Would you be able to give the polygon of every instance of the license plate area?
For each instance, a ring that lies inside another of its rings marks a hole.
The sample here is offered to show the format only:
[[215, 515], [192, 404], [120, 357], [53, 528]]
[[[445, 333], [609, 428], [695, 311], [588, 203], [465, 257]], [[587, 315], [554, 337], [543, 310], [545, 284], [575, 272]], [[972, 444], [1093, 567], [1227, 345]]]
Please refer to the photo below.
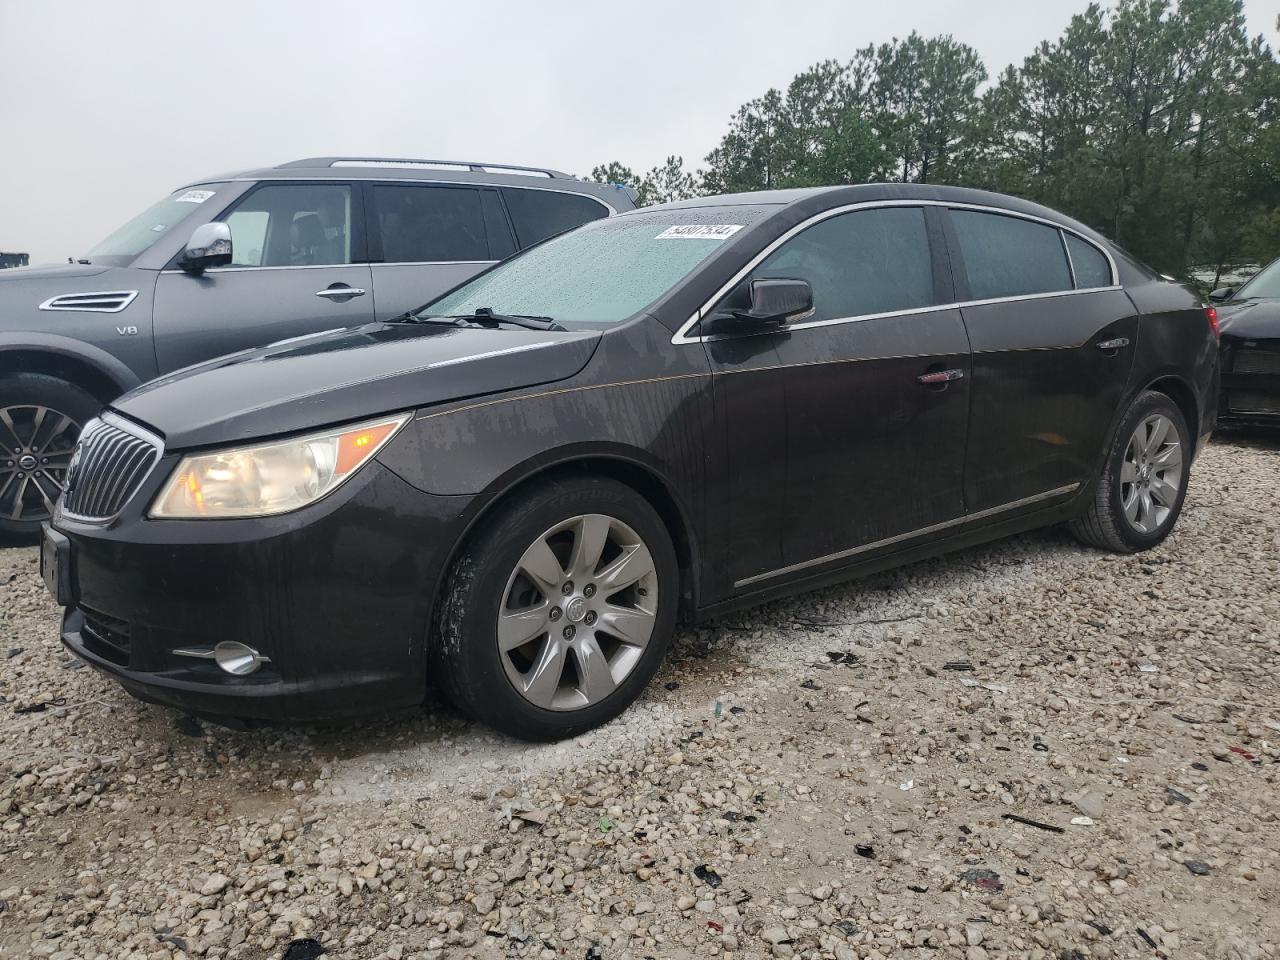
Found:
[[41, 575], [47, 590], [59, 606], [67, 607], [75, 603], [72, 549], [72, 544], [65, 536], [52, 529], [48, 524], [43, 524], [42, 529], [40, 556], [40, 565]]

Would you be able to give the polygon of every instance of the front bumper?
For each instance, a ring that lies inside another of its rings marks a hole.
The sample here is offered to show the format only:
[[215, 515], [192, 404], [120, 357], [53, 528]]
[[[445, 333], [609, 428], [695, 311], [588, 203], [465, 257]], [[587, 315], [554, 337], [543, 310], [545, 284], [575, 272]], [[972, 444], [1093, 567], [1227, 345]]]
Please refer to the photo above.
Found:
[[[120, 518], [103, 527], [56, 516], [53, 527], [70, 541], [71, 602], [64, 615], [61, 640], [75, 654], [141, 698], [205, 716], [283, 721], [328, 720], [420, 704], [426, 693], [426, 643], [433, 595], [470, 498], [424, 495], [375, 460], [326, 499], [294, 513], [270, 518], [206, 521], [155, 521], [143, 514], [152, 492], [143, 489]], [[227, 639], [247, 644], [270, 660], [249, 676], [229, 675], [210, 660], [177, 655], [175, 649], [207, 649]]]
[[1246, 427], [1251, 426], [1280, 427], [1280, 339], [1261, 340], [1224, 336], [1221, 353], [1221, 389], [1218, 412], [1218, 424], [1228, 427]]

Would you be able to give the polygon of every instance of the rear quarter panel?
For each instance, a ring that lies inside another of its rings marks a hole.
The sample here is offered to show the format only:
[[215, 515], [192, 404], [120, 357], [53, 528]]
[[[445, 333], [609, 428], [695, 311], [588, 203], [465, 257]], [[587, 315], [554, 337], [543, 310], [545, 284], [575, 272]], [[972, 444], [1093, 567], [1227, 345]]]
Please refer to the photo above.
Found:
[[1218, 348], [1204, 311], [1205, 306], [1197, 294], [1188, 288], [1172, 282], [1154, 279], [1127, 286], [1126, 290], [1141, 315], [1136, 355], [1131, 380], [1131, 395], [1135, 395], [1160, 379], [1175, 379], [1188, 387], [1188, 397], [1194, 404], [1194, 414], [1187, 419], [1198, 440], [1197, 451], [1211, 433], [1216, 416], [1218, 377]]

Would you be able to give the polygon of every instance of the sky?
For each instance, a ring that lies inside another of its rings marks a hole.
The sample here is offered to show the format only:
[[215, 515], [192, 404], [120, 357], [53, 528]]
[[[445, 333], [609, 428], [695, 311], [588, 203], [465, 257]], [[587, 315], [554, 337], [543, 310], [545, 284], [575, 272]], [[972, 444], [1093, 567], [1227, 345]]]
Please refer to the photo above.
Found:
[[[817, 61], [849, 58], [855, 49], [910, 33], [949, 34], [977, 49], [992, 75], [1027, 55], [1039, 40], [1057, 38], [1086, 0], [700, 0], [657, 0], [617, 6], [564, 0], [459, 2], [380, 0], [224, 0], [203, 6], [163, 0], [0, 0], [0, 251], [30, 252], [34, 264], [82, 254], [122, 223], [178, 186], [210, 175], [321, 154], [475, 160], [547, 166], [584, 176], [597, 164], [616, 159], [641, 172], [678, 153], [694, 169], [721, 138], [735, 109]], [[1245, 0], [1250, 29], [1277, 45], [1275, 4], [1266, 0]]]

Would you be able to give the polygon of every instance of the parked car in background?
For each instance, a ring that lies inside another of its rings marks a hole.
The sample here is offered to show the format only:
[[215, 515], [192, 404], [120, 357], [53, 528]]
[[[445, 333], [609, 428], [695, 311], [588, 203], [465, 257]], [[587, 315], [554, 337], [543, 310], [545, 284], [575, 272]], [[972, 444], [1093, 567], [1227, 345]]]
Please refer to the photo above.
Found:
[[1210, 297], [1218, 306], [1222, 335], [1221, 344], [1222, 394], [1219, 406], [1219, 423], [1224, 426], [1263, 426], [1280, 427], [1280, 260], [1275, 260], [1239, 288], [1226, 287], [1213, 291]]
[[572, 735], [613, 718], [638, 696], [659, 666], [679, 613], [694, 620], [1041, 525], [1068, 521], [1083, 541], [1124, 553], [1160, 544], [1180, 514], [1192, 461], [1215, 421], [1217, 344], [1210, 314], [1192, 291], [1160, 278], [1084, 226], [1030, 202], [978, 191], [915, 185], [867, 185], [706, 198], [634, 211], [588, 224], [499, 264], [403, 319], [257, 350], [162, 378], [127, 395], [86, 429], [41, 554], [45, 579], [65, 612], [62, 639], [72, 651], [140, 696], [204, 715], [290, 719], [330, 717], [421, 702], [431, 679], [464, 711], [508, 733], [537, 740]]
[[105, 402], [160, 373], [276, 340], [393, 317], [430, 299], [506, 256], [571, 227], [634, 206], [630, 193], [619, 186], [585, 182], [553, 170], [495, 164], [324, 157], [202, 180], [176, 191], [126, 224], [73, 264], [0, 273], [0, 443], [13, 454], [0, 460], [0, 534], [34, 537], [57, 497], [79, 430]]

